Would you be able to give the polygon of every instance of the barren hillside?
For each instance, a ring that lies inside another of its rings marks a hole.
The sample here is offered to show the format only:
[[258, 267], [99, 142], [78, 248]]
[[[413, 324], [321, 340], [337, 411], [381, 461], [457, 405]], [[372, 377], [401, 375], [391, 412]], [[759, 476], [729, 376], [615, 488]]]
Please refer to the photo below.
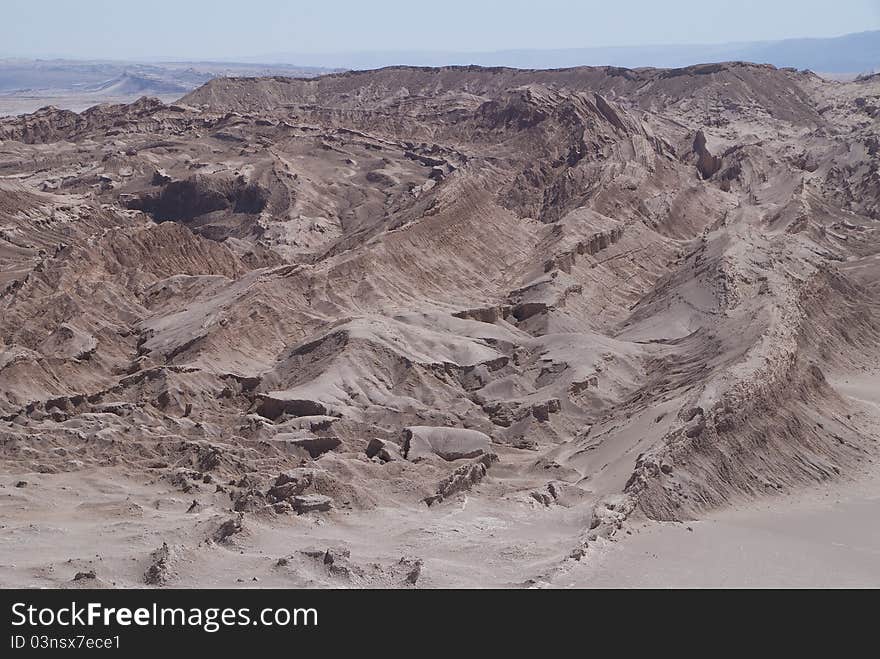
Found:
[[[77, 113], [48, 109], [0, 123], [0, 465], [6, 535], [0, 543], [0, 582], [22, 585], [65, 584], [80, 567], [108, 585], [252, 585], [369, 586], [518, 585], [548, 582], [570, 563], [585, 560], [596, 538], [622, 538], [635, 520], [690, 520], [747, 500], [857, 477], [875, 468], [880, 434], [880, 399], [859, 392], [880, 390], [880, 78], [833, 84], [806, 72], [729, 62], [674, 70], [591, 68], [539, 71], [469, 67], [380, 69], [313, 78], [217, 78], [170, 106], [151, 99]], [[28, 558], [8, 559], [25, 545], [35, 548]]]

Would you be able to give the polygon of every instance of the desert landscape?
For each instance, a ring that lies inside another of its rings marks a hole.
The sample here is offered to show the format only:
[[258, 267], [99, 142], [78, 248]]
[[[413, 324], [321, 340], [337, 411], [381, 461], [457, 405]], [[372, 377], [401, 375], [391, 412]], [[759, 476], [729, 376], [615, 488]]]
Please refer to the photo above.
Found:
[[181, 98], [98, 105], [80, 112], [47, 107], [0, 123], [0, 587], [554, 588], [626, 586], [880, 586], [880, 462], [880, 74], [836, 82], [807, 71], [727, 61], [673, 69], [600, 67], [536, 70], [473, 66], [397, 67], [305, 77], [214, 77]]
[[100, 104], [127, 104], [146, 96], [170, 103], [214, 78], [236, 75], [253, 77], [279, 75], [308, 77], [333, 71], [332, 69], [296, 66], [281, 64], [249, 64], [245, 63], [169, 61], [156, 62], [68, 60], [62, 59], [0, 58], [0, 117], [31, 113], [45, 107], [52, 107], [79, 112]]

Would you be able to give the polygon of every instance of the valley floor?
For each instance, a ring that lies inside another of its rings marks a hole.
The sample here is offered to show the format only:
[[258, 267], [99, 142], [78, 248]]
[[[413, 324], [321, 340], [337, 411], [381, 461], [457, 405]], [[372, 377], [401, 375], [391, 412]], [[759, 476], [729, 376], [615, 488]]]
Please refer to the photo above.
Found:
[[619, 542], [604, 542], [593, 550], [589, 558], [556, 580], [555, 587], [760, 588], [878, 588], [880, 584], [880, 473], [871, 478], [846, 485], [834, 484], [808, 494], [750, 504], [746, 507], [717, 513], [699, 522], [677, 523], [646, 523], [636, 526], [633, 536]]
[[[292, 588], [345, 588], [417, 586], [430, 588], [783, 587], [880, 587], [880, 462], [868, 460], [860, 476], [716, 511], [697, 522], [663, 523], [631, 518], [612, 540], [591, 541], [582, 560], [569, 558], [590, 525], [592, 502], [586, 499], [570, 507], [541, 505], [527, 494], [530, 483], [502, 477], [436, 506], [399, 502], [365, 511], [337, 510], [328, 515], [247, 516], [238, 532], [221, 542], [210, 539], [231, 514], [225, 496], [206, 489], [187, 495], [164, 480], [112, 466], [55, 474], [6, 474], [0, 482], [0, 587], [141, 587], [164, 542], [169, 545], [161, 586], [212, 588], [259, 587]], [[866, 420], [876, 425], [880, 393], [877, 370], [867, 369], [860, 374], [850, 374], [833, 383], [841, 393], [859, 403]], [[415, 584], [406, 581], [416, 566]]]
[[[675, 587], [698, 588], [779, 587], [880, 588], [880, 465], [875, 460], [861, 477], [846, 483], [834, 482], [792, 494], [768, 498], [711, 514], [701, 521], [682, 523], [635, 522], [629, 535], [619, 542], [601, 542], [592, 548], [588, 559], [552, 582], [555, 587]], [[875, 411], [880, 410], [880, 372], [868, 368], [863, 373], [846, 375], [833, 382], [836, 390], [861, 406], [866, 420], [877, 426]]]
[[[88, 475], [36, 475], [21, 489], [5, 478], [0, 493], [0, 512], [4, 521], [0, 550], [0, 587], [143, 587], [152, 552], [167, 540], [175, 557], [169, 587], [385, 587], [402, 585], [407, 573], [397, 567], [422, 561], [418, 587], [638, 588], [643, 587], [880, 587], [880, 469], [873, 474], [849, 483], [833, 483], [795, 495], [776, 497], [713, 513], [700, 522], [664, 523], [634, 520], [612, 541], [601, 539], [591, 544], [581, 562], [565, 558], [588, 523], [588, 508], [534, 508], [522, 503], [472, 496], [429, 509], [412, 507], [334, 514], [332, 521], [308, 516], [246, 521], [245, 531], [227, 545], [200, 541], [217, 517], [210, 507], [187, 514], [188, 501], [150, 485], [138, 486], [108, 470]], [[308, 552], [350, 552], [333, 570]], [[96, 578], [74, 580], [75, 574], [93, 572]]]

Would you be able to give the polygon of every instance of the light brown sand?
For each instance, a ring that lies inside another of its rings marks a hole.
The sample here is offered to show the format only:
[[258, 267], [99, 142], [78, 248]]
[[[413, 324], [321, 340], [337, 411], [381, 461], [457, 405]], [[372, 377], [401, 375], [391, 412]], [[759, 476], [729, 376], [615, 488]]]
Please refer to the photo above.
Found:
[[835, 485], [788, 498], [768, 500], [713, 514], [701, 521], [680, 523], [634, 523], [633, 534], [618, 542], [599, 542], [588, 558], [553, 581], [555, 587], [705, 588], [756, 587], [808, 588], [813, 587], [880, 588], [880, 477], [843, 486]]

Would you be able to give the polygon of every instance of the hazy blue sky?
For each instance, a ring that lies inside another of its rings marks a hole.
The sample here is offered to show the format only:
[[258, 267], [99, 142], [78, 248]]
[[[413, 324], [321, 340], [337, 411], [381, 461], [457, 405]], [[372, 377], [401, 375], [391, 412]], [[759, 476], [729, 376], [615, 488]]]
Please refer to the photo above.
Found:
[[880, 0], [503, 0], [311, 0], [139, 0], [0, 0], [0, 56], [58, 56], [100, 58], [233, 58], [285, 52], [319, 52], [401, 50], [488, 51], [502, 49], [574, 48], [596, 46], [707, 43], [813, 36], [831, 36], [880, 28]]

